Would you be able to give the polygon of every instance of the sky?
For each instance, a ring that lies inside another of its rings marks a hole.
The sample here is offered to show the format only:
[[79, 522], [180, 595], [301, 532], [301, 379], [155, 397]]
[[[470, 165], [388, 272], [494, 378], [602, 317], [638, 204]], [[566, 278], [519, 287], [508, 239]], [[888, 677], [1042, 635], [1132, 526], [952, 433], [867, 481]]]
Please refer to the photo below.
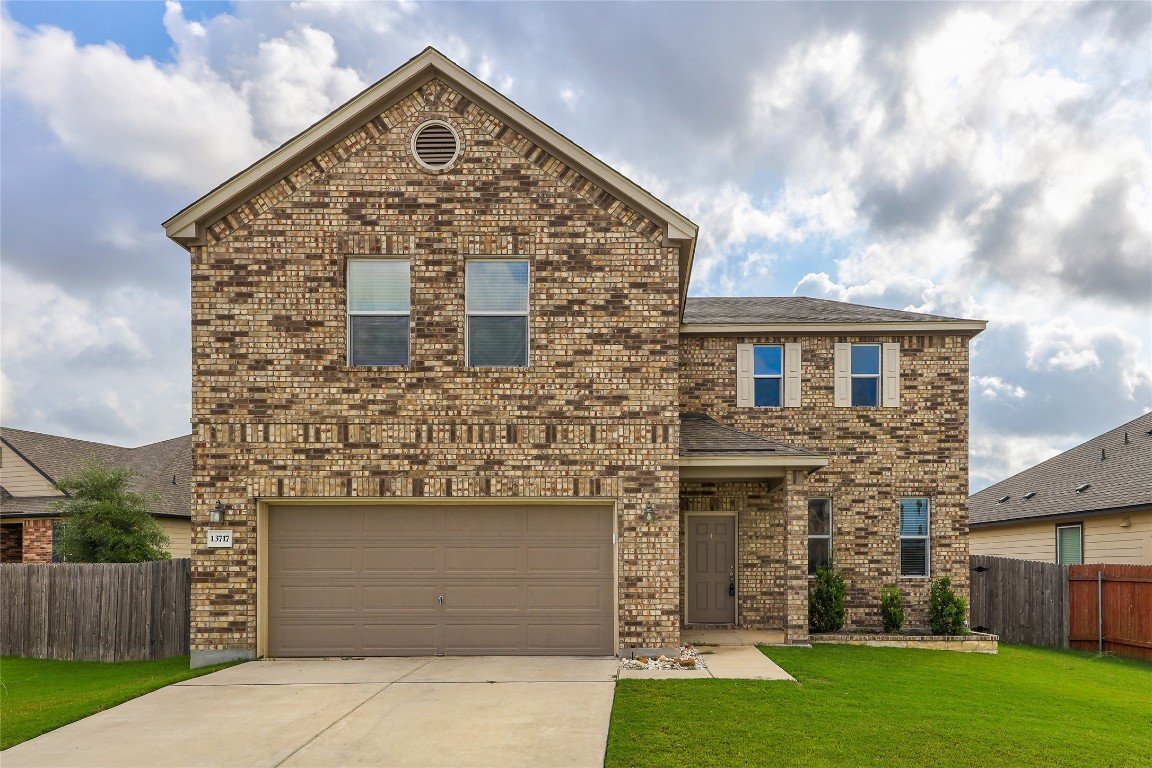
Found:
[[979, 489], [1152, 410], [1152, 3], [729, 3], [37, 2], [0, 2], [0, 419], [7, 426], [134, 447], [190, 432], [190, 279], [187, 253], [164, 236], [161, 222], [431, 45], [696, 222], [701, 227], [690, 291], [695, 296], [802, 295], [989, 321], [971, 347], [971, 489]]

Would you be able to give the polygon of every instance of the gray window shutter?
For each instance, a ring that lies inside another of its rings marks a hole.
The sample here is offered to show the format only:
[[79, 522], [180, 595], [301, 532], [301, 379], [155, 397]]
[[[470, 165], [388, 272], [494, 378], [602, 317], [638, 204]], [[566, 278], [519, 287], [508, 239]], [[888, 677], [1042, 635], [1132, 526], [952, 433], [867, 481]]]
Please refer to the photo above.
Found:
[[898, 407], [900, 403], [900, 345], [896, 343], [883, 343], [882, 348], [882, 375], [881, 394], [883, 407]]
[[800, 407], [802, 403], [801, 358], [801, 345], [797, 343], [785, 343], [784, 348], [784, 392], [783, 403], [784, 407]]
[[834, 407], [849, 407], [851, 403], [851, 343], [835, 343], [834, 348]]
[[754, 403], [754, 390], [753, 373], [754, 359], [753, 344], [737, 344], [737, 380], [736, 403], [737, 407], [752, 407]]

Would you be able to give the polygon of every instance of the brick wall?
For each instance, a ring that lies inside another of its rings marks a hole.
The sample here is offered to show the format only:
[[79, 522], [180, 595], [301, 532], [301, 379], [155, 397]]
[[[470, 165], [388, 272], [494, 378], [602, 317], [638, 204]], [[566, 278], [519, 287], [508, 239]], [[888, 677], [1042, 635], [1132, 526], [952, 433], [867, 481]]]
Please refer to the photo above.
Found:
[[32, 519], [23, 521], [22, 539], [23, 563], [52, 563], [53, 541], [53, 519]]
[[[620, 626], [623, 645], [669, 645], [678, 642], [678, 270], [675, 251], [662, 246], [659, 228], [450, 88], [433, 81], [210, 227], [208, 245], [192, 249], [194, 488], [192, 639], [193, 650], [254, 649], [256, 499], [284, 497], [592, 497], [616, 500], [619, 513]], [[409, 255], [412, 264], [411, 365], [406, 368], [351, 368], [346, 364], [344, 260], [351, 255]], [[521, 369], [468, 369], [464, 356], [464, 268], [468, 256], [515, 255], [530, 260], [531, 365]], [[408, 154], [412, 130], [431, 117], [449, 121], [463, 134], [463, 158], [451, 171], [431, 173], [420, 169]], [[206, 549], [203, 540], [208, 510], [219, 500], [229, 507], [234, 549]], [[639, 519], [647, 503], [657, 511], [654, 523]]]
[[[807, 476], [808, 497], [830, 496], [833, 500], [833, 555], [848, 581], [847, 622], [861, 626], [879, 624], [879, 592], [884, 584], [897, 584], [904, 593], [910, 626], [925, 624], [928, 579], [899, 576], [898, 498], [923, 495], [931, 498], [931, 575], [948, 575], [963, 594], [968, 588], [967, 498], [968, 458], [968, 338], [942, 335], [860, 337], [806, 335], [749, 337], [684, 336], [681, 349], [681, 400], [684, 411], [704, 411], [721, 422], [831, 457], [830, 465]], [[901, 405], [897, 408], [837, 408], [833, 406], [833, 343], [854, 342], [901, 343]], [[735, 408], [736, 343], [779, 343], [798, 342], [802, 345], [803, 406], [799, 408]], [[769, 539], [761, 540], [754, 551], [741, 551], [739, 560], [747, 565], [765, 558], [751, 579], [759, 593], [771, 588], [780, 573]], [[740, 525], [760, 529], [762, 516], [754, 493], [744, 496], [749, 507]], [[796, 541], [788, 547], [806, 565], [806, 543]], [[765, 622], [776, 616], [775, 600], [759, 614]], [[741, 538], [742, 545], [753, 546], [753, 540]]]
[[23, 546], [22, 532], [23, 528], [23, 523], [4, 523], [0, 528], [0, 563], [17, 563], [22, 562]]

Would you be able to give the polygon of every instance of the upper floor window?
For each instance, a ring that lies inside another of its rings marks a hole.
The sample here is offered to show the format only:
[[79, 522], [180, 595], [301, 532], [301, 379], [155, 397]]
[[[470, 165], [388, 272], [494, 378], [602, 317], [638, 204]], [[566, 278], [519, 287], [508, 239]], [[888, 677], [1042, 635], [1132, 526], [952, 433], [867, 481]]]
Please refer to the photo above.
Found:
[[801, 403], [801, 345], [794, 343], [780, 344], [737, 344], [737, 407], [799, 407]]
[[851, 406], [879, 406], [881, 383], [880, 379], [881, 365], [881, 347], [876, 344], [853, 344], [851, 348]]
[[834, 404], [838, 407], [867, 407], [871, 406], [896, 407], [900, 405], [900, 348], [898, 343], [836, 343], [834, 347]]
[[829, 565], [831, 561], [831, 498], [813, 498], [808, 500], [808, 575], [814, 575], [818, 567]]
[[900, 525], [900, 576], [929, 576], [930, 509], [928, 497], [899, 499]]
[[466, 336], [467, 362], [468, 366], [489, 366], [522, 367], [528, 364], [529, 313], [528, 304], [529, 263], [525, 260], [470, 260], [466, 266], [466, 303], [467, 325]]
[[1057, 552], [1056, 563], [1062, 565], [1083, 564], [1082, 527], [1081, 523], [1071, 525], [1061, 525], [1056, 527], [1056, 536]]
[[405, 366], [409, 364], [410, 344], [410, 261], [395, 259], [354, 259], [347, 262], [348, 339], [349, 363], [353, 366]]

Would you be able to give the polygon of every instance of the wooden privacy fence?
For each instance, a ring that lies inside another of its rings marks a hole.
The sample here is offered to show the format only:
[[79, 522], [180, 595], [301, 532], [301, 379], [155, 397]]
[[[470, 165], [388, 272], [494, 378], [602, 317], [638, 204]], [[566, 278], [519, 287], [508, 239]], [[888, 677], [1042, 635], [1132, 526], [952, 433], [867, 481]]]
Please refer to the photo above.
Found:
[[1087, 650], [1098, 650], [1138, 659], [1152, 660], [1152, 566], [1134, 566], [1111, 564], [1069, 566], [1069, 577], [1071, 600], [1070, 640], [1072, 647]]
[[5, 564], [0, 567], [0, 654], [30, 658], [101, 661], [149, 660], [189, 654], [189, 609], [190, 559], [127, 564]]
[[1062, 647], [1068, 647], [1069, 609], [1068, 566], [1032, 561], [977, 555], [971, 556], [970, 601], [970, 626], [975, 630], [996, 633], [1003, 642]]

